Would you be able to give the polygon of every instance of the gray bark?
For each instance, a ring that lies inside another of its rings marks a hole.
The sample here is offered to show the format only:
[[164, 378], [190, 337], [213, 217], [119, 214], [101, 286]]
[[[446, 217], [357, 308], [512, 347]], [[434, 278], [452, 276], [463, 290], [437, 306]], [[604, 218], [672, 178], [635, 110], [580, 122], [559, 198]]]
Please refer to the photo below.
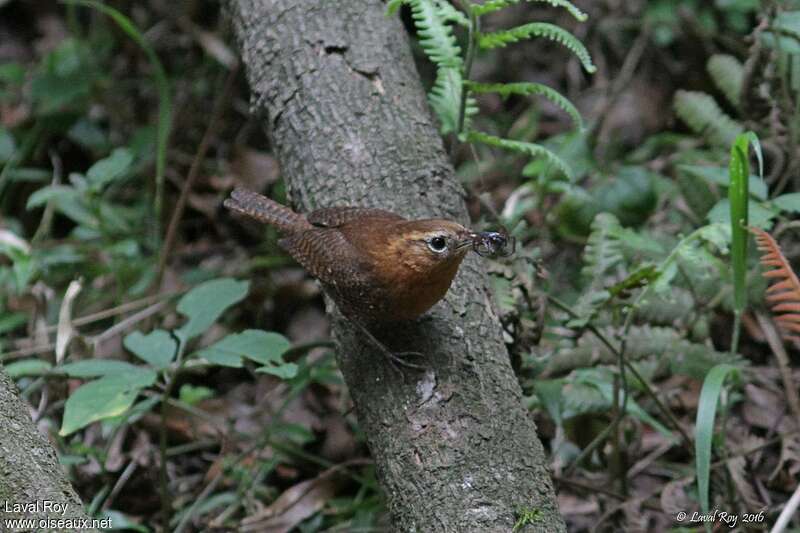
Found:
[[[27, 404], [18, 397], [16, 386], [0, 363], [0, 531], [6, 531], [6, 519], [23, 518], [50, 519], [82, 519], [86, 517], [81, 500], [72, 488], [51, 444], [36, 428], [29, 414]], [[40, 507], [35, 509], [28, 506], [38, 503]], [[16, 507], [21, 504], [28, 507]]]
[[[480, 259], [472, 254], [465, 262], [448, 296], [417, 323], [397, 326], [387, 341], [392, 349], [422, 351], [427, 372], [399, 374], [341, 318], [334, 321], [335, 334], [341, 345], [338, 360], [373, 455], [395, 527], [403, 531], [511, 531], [521, 510], [538, 511], [539, 519], [524, 531], [565, 531], [558, 509], [544, 454], [508, 358]], [[386, 17], [386, 5], [376, 0], [229, 0], [228, 6], [248, 74], [254, 111], [264, 117], [295, 206], [301, 211], [337, 204], [385, 208], [411, 218], [444, 217], [468, 224], [463, 187], [457, 182], [428, 106], [411, 54], [407, 37], [397, 17]]]

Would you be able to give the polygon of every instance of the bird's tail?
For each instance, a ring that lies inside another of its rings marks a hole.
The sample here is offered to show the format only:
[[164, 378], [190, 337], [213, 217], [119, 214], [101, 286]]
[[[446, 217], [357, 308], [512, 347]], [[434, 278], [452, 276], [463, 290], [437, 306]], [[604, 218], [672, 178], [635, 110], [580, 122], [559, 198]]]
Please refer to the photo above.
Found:
[[230, 197], [224, 201], [224, 206], [233, 211], [246, 215], [264, 223], [274, 226], [285, 233], [292, 233], [313, 227], [304, 216], [293, 211], [289, 208], [274, 201], [260, 194], [241, 188], [235, 188]]

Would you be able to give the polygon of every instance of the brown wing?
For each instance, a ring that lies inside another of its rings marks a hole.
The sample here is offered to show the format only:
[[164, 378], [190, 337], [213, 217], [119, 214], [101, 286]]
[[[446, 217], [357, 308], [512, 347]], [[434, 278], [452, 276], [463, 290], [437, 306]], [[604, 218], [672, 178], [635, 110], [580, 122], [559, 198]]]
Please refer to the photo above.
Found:
[[406, 220], [402, 216], [383, 210], [375, 208], [357, 207], [331, 207], [318, 209], [309, 213], [306, 217], [309, 222], [315, 226], [327, 228], [335, 228], [352, 221], [359, 219], [379, 219], [387, 221], [393, 221]]
[[342, 287], [354, 287], [365, 284], [369, 276], [370, 265], [364, 263], [362, 259], [353, 246], [338, 229], [316, 228], [289, 236], [280, 240], [279, 244], [312, 275], [326, 284]]

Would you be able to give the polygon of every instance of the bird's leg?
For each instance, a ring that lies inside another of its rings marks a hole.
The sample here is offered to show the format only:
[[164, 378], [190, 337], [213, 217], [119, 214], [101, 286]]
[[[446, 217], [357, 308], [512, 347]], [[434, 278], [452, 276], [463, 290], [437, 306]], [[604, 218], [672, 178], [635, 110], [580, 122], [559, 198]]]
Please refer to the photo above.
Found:
[[399, 352], [394, 352], [390, 350], [378, 339], [372, 334], [364, 324], [356, 320], [350, 320], [371, 342], [397, 369], [397, 365], [419, 370], [425, 370], [424, 366], [412, 363], [404, 359], [407, 357], [422, 357], [423, 353], [411, 351]]

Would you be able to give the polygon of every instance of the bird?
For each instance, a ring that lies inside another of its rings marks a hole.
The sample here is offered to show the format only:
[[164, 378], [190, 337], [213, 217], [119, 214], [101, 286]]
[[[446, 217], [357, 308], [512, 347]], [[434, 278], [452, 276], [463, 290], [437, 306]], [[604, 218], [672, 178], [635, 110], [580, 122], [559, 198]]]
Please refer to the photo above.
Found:
[[405, 366], [417, 367], [404, 358], [416, 352], [392, 353], [369, 330], [395, 323], [412, 321], [421, 316], [444, 297], [451, 285], [467, 252], [485, 243], [487, 234], [474, 232], [455, 221], [436, 218], [409, 220], [397, 214], [377, 208], [350, 206], [325, 207], [302, 214], [258, 193], [237, 187], [224, 202], [225, 208], [275, 227], [282, 235], [278, 243], [284, 250], [321, 283], [323, 289], [332, 299], [344, 317], [355, 324], [392, 361]]

